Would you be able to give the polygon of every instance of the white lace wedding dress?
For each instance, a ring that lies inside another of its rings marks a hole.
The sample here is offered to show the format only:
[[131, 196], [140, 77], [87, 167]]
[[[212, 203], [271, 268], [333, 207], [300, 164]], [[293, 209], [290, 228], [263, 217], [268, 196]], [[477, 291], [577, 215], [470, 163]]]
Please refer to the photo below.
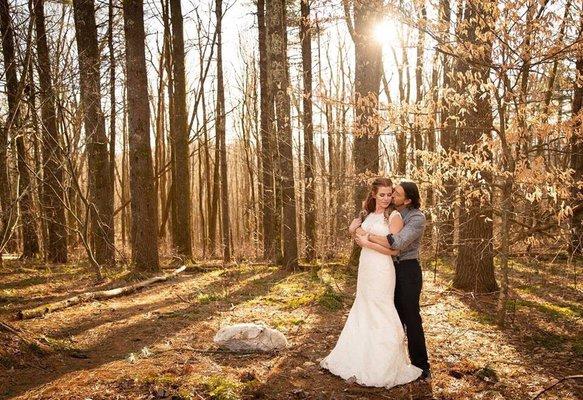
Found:
[[[336, 375], [364, 386], [384, 387], [388, 388], [413, 381], [421, 375], [422, 370], [410, 364], [405, 341], [405, 333], [394, 304], [395, 276], [394, 264], [391, 257], [365, 247], [361, 252], [358, 272], [356, 297], [336, 345], [329, 355], [320, 362], [321, 366]], [[390, 231], [383, 214], [370, 213], [364, 220], [361, 228], [375, 235], [387, 235]], [[395, 215], [396, 210], [389, 219], [401, 217]]]

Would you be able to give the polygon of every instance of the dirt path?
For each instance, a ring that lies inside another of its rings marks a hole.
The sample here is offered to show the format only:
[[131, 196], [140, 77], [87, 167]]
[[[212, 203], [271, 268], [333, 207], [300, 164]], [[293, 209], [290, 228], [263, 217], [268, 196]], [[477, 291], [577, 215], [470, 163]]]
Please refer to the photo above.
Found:
[[[249, 398], [282, 399], [530, 399], [539, 391], [564, 376], [582, 373], [583, 349], [582, 292], [567, 285], [558, 275], [549, 273], [534, 280], [528, 266], [516, 266], [513, 273], [516, 301], [511, 312], [511, 327], [501, 330], [492, 323], [492, 298], [476, 298], [448, 290], [449, 270], [441, 264], [435, 280], [431, 271], [426, 272], [422, 305], [433, 374], [432, 385], [414, 384], [389, 390], [365, 388], [350, 384], [318, 368], [318, 362], [333, 346], [352, 302], [355, 289], [355, 273], [338, 267], [321, 269], [317, 275], [309, 272], [286, 273], [274, 267], [241, 265], [237, 267], [201, 272], [187, 272], [173, 281], [160, 284], [126, 297], [84, 304], [31, 320], [10, 322], [15, 326], [39, 336], [44, 335], [54, 339], [49, 343], [59, 351], [49, 355], [42, 355], [20, 348], [20, 353], [6, 354], [0, 360], [0, 398], [33, 399], [143, 399], [155, 398], [182, 399], [226, 399]], [[1, 271], [0, 318], [6, 319], [20, 309], [38, 304], [41, 298], [66, 296], [71, 287], [94, 290], [89, 279], [80, 280], [84, 269], [71, 267], [47, 271], [35, 265], [22, 269], [9, 264]], [[290, 347], [277, 355], [239, 355], [217, 352], [211, 338], [222, 324], [260, 321], [284, 331], [290, 341]], [[583, 389], [574, 382], [567, 382], [545, 395], [544, 399], [577, 399]]]

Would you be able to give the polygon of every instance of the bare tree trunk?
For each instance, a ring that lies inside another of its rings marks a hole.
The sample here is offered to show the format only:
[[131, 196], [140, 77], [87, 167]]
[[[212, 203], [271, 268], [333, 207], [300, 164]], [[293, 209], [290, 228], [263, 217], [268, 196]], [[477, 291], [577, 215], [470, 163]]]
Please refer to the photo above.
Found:
[[[0, 157], [0, 167], [3, 175], [6, 171], [6, 154], [7, 138], [10, 132], [17, 130], [20, 126], [20, 103], [23, 93], [25, 77], [30, 61], [30, 43], [27, 43], [27, 50], [22, 81], [18, 81], [14, 48], [14, 33], [10, 16], [8, 0], [0, 0], [0, 32], [2, 36], [2, 47], [6, 78], [6, 86], [9, 111], [3, 137], [0, 140], [5, 143], [0, 145], [3, 153]], [[39, 246], [34, 215], [32, 196], [32, 188], [26, 158], [26, 153], [23, 134], [15, 135], [16, 140], [19, 193], [20, 198], [19, 203], [22, 222], [23, 238], [23, 249], [22, 258], [31, 258], [39, 254]], [[4, 184], [8, 184], [7, 176], [2, 178]], [[8, 186], [5, 193], [10, 194]]]
[[[493, 235], [491, 193], [491, 177], [484, 170], [482, 174], [487, 185], [484, 189], [484, 199], [467, 198], [460, 206], [460, 241], [456, 264], [456, 271], [453, 281], [453, 286], [466, 291], [487, 292], [492, 292], [498, 289], [494, 274], [493, 253]], [[472, 151], [476, 146], [480, 146], [480, 139], [485, 135], [489, 136], [493, 126], [490, 98], [487, 89], [482, 88], [488, 81], [492, 44], [483, 40], [479, 34], [486, 29], [484, 21], [489, 21], [491, 17], [486, 7], [480, 3], [467, 3], [464, 18], [466, 25], [462, 34], [464, 39], [480, 50], [477, 56], [471, 56], [467, 59], [460, 59], [460, 71], [472, 71], [474, 76], [478, 77], [479, 82], [471, 82], [479, 88], [474, 96], [475, 107], [468, 110], [466, 114], [461, 116], [465, 121], [465, 126], [460, 128], [461, 146], [462, 151]], [[481, 184], [478, 180], [472, 187], [472, 191]], [[488, 153], [488, 149], [479, 147], [483, 153]], [[477, 15], [481, 15], [483, 19], [478, 19]]]
[[[581, 85], [581, 76], [583, 76], [583, 51], [579, 50], [576, 60], [576, 69], [578, 78], [575, 82], [574, 93], [572, 107], [572, 118], [577, 118], [570, 141], [571, 152], [570, 163], [570, 168], [574, 171], [573, 180], [573, 185], [571, 189], [572, 196], [572, 200], [575, 205], [580, 203], [583, 196], [583, 189], [580, 188], [579, 184], [583, 178], [583, 143], [582, 124], [580, 118], [581, 111], [583, 107], [583, 85]], [[580, 256], [583, 252], [583, 213], [574, 213], [571, 222], [571, 252]], [[580, 39], [583, 35], [583, 16], [580, 21], [581, 24], [579, 34]]]
[[207, 230], [205, 220], [205, 210], [204, 203], [205, 195], [209, 196], [205, 189], [203, 178], [202, 170], [203, 164], [203, 139], [199, 139], [198, 143], [197, 160], [197, 171], [199, 192], [198, 199], [198, 204], [200, 224], [200, 235], [201, 239], [200, 244], [202, 248], [202, 255], [204, 259], [206, 256], [206, 251]]
[[305, 249], [305, 257], [308, 262], [312, 261], [315, 257], [316, 227], [315, 200], [314, 163], [312, 107], [312, 61], [311, 38], [310, 5], [310, 0], [301, 0], [301, 13], [300, 34], [302, 49], [303, 80], [304, 84], [303, 109], [304, 151], [304, 172], [305, 186], [304, 201], [306, 242]]
[[283, 212], [282, 225], [282, 233], [283, 255], [282, 263], [285, 268], [295, 269], [298, 265], [297, 234], [294, 171], [292, 151], [292, 137], [290, 115], [290, 100], [287, 90], [289, 86], [289, 79], [287, 53], [286, 12], [284, 0], [268, 0], [266, 3], [267, 29], [270, 39], [267, 49], [271, 67], [269, 71], [269, 84], [274, 94], [277, 126], [278, 171], [277, 176], [281, 192], [281, 200]]
[[26, 83], [29, 87], [28, 102], [28, 111], [30, 119], [32, 123], [32, 131], [33, 135], [32, 140], [33, 144], [34, 166], [34, 175], [38, 178], [34, 180], [35, 196], [34, 200], [41, 212], [35, 215], [40, 216], [40, 222], [39, 224], [41, 232], [40, 237], [40, 250], [42, 255], [47, 253], [46, 249], [48, 241], [48, 232], [47, 221], [43, 217], [41, 196], [42, 174], [43, 171], [41, 157], [41, 146], [39, 142], [41, 137], [36, 104], [36, 91], [34, 81], [33, 66], [33, 62], [29, 62], [27, 67], [29, 71], [27, 77]]
[[0, 128], [0, 208], [2, 211], [2, 217], [0, 220], [0, 257], [7, 241], [10, 239], [12, 229], [11, 216], [15, 214], [14, 209], [11, 204], [11, 186], [9, 181], [7, 165], [8, 157], [7, 158], [8, 142], [8, 128], [3, 124]]
[[[337, 165], [335, 161], [335, 137], [336, 133], [334, 116], [333, 114], [332, 99], [334, 99], [332, 74], [330, 74], [329, 83], [329, 91], [325, 87], [323, 90], [324, 96], [326, 97], [325, 102], [324, 112], [326, 120], [327, 136], [327, 150], [328, 160], [327, 183], [328, 196], [326, 196], [328, 202], [326, 205], [327, 214], [326, 218], [327, 236], [326, 250], [327, 248], [326, 257], [331, 258], [335, 252], [335, 242], [336, 242], [334, 225], [335, 221], [334, 215], [336, 214], [335, 205], [335, 189], [334, 185], [337, 172]], [[329, 52], [329, 44], [326, 47], [326, 57], [329, 70], [332, 71], [332, 67]]]
[[273, 126], [271, 122], [273, 118], [273, 99], [271, 91], [269, 89], [270, 84], [268, 80], [268, 68], [269, 62], [267, 50], [267, 29], [265, 25], [265, 0], [257, 0], [257, 6], [259, 41], [259, 64], [260, 76], [261, 108], [260, 126], [261, 136], [261, 165], [262, 163], [261, 176], [262, 218], [263, 256], [266, 260], [274, 261], [276, 257], [276, 247], [275, 234], [276, 226], [274, 218], [275, 206], [275, 197], [273, 172], [274, 138]]
[[218, 208], [220, 192], [219, 161], [220, 156], [219, 151], [220, 142], [218, 142], [218, 138], [215, 138], [215, 142], [212, 184], [212, 196], [209, 220], [209, 246], [211, 255], [216, 255], [216, 243], [217, 221]]
[[[256, 74], [255, 61], [252, 61], [252, 68], [246, 63], [244, 86], [243, 90], [244, 94], [241, 118], [241, 125], [243, 144], [244, 159], [247, 172], [248, 186], [241, 188], [243, 198], [248, 200], [249, 190], [251, 195], [250, 202], [245, 204], [244, 210], [245, 232], [245, 237], [252, 239], [253, 243], [256, 243], [257, 234], [259, 229], [257, 215], [255, 211], [256, 197], [254, 170], [251, 142], [252, 126], [253, 121], [252, 118], [256, 108], [254, 102], [256, 98]], [[241, 210], [238, 206], [235, 210]]]
[[[165, 67], [167, 63], [169, 48], [169, 42], [168, 35], [169, 35], [167, 3], [163, 3], [163, 18], [165, 18], [164, 29], [164, 34], [160, 54], [158, 67], [159, 71], [158, 78], [158, 86], [156, 116], [155, 146], [154, 157], [154, 173], [157, 178], [154, 184], [157, 197], [159, 196], [158, 207], [161, 217], [160, 225], [165, 224], [164, 217], [164, 208], [167, 203], [166, 194], [167, 187], [166, 182], [166, 145], [165, 134], [166, 120], [165, 95], [166, 91], [165, 86]], [[159, 239], [163, 239], [165, 232], [161, 225], [158, 229], [158, 235]]]
[[[124, 84], [123, 109], [122, 147], [121, 178], [120, 188], [121, 194], [121, 200], [123, 205], [130, 201], [128, 193], [129, 169], [127, 157], [129, 153], [128, 146], [128, 131], [127, 100], [127, 84]], [[127, 207], [122, 207], [121, 222], [122, 243], [125, 248], [128, 237], [128, 227], [131, 225], [129, 221], [130, 217]]]
[[147, 76], [145, 58], [145, 36], [143, 14], [143, 2], [139, 0], [123, 0], [125, 38], [126, 42], [126, 63], [128, 107], [130, 160], [130, 179], [132, 226], [132, 260], [137, 271], [159, 271], [157, 231], [158, 218], [156, 196], [154, 190], [149, 128], [150, 113], [148, 99]]
[[499, 201], [501, 210], [499, 258], [500, 262], [500, 291], [497, 306], [497, 323], [503, 327], [506, 320], [506, 311], [509, 292], [509, 263], [510, 239], [509, 235], [510, 229], [510, 220], [513, 210], [512, 193], [514, 182], [515, 161], [510, 143], [508, 143], [506, 131], [507, 121], [507, 104], [501, 100], [506, 98], [508, 92], [513, 89], [507, 85], [506, 75], [503, 79], [503, 90], [502, 95], [495, 94], [498, 108], [499, 128], [499, 135], [502, 153], [502, 160], [504, 171], [509, 173], [503, 179], [502, 188]]
[[[406, 125], [406, 119], [402, 112], [400, 119], [400, 125], [397, 130], [396, 135], [397, 161], [397, 173], [401, 176], [405, 176], [407, 169], [407, 140], [405, 127]], [[405, 90], [404, 69], [408, 67], [404, 62], [399, 64], [396, 51], [392, 48], [393, 57], [398, 69], [398, 77], [399, 81], [398, 86], [399, 96], [399, 100], [402, 104], [405, 100]], [[403, 53], [405, 54], [406, 50], [404, 48]], [[405, 48], [404, 42], [402, 45]]]
[[[113, 0], [108, 0], [108, 34], [107, 38], [110, 68], [109, 69], [109, 83], [110, 105], [109, 130], [109, 172], [111, 188], [112, 193], [110, 198], [112, 211], [115, 209], [115, 190], [116, 156], [116, 121], [117, 117], [116, 98], [116, 59], [113, 39], [114, 35], [113, 31], [115, 14]], [[115, 247], [115, 220], [112, 213], [111, 237], [113, 241], [112, 245]]]
[[232, 255], [230, 233], [230, 215], [228, 201], [229, 192], [228, 187], [226, 143], [226, 124], [225, 105], [223, 75], [222, 60], [222, 19], [223, 15], [222, 4], [222, 0], [216, 0], [215, 5], [215, 12], [217, 24], [217, 103], [216, 111], [217, 115], [216, 124], [216, 133], [219, 149], [219, 159], [215, 161], [220, 164], [220, 182], [221, 212], [220, 219], [221, 223], [222, 253], [224, 262], [229, 262]]
[[212, 196], [211, 187], [211, 172], [210, 161], [209, 141], [207, 123], [206, 100], [203, 89], [203, 93], [201, 101], [202, 107], [204, 142], [204, 155], [205, 169], [206, 201], [207, 225], [205, 232], [205, 248], [212, 254], [213, 252], [211, 244], [215, 242], [210, 237], [210, 228], [211, 222], [209, 221], [211, 208], [211, 194]]
[[87, 147], [89, 196], [91, 237], [95, 260], [100, 264], [113, 264], [115, 260], [115, 253], [113, 231], [113, 183], [110, 179], [111, 175], [110, 156], [108, 149], [108, 141], [105, 131], [105, 122], [101, 106], [100, 79], [100, 56], [98, 47], [94, 0], [74, 0], [73, 5], [78, 53], [81, 94], [81, 102]]
[[[455, 213], [455, 207], [444, 207], [439, 219], [439, 230], [438, 253], [442, 256], [452, 255], [454, 251]], [[446, 98], [443, 98], [441, 112], [441, 145], [446, 154], [457, 149], [456, 136], [456, 122], [454, 118], [456, 111]], [[443, 79], [443, 90], [452, 89], [459, 90], [452, 76], [455, 72], [452, 67], [452, 57], [444, 54], [442, 57]], [[440, 7], [445, 33], [442, 40], [447, 43], [450, 39], [449, 32], [451, 21], [451, 15], [450, 2], [447, 0], [440, 0]], [[456, 194], [456, 185], [454, 179], [448, 179], [444, 184], [444, 191], [442, 202], [453, 205]]]
[[[424, 97], [423, 90], [423, 77], [425, 41], [425, 32], [419, 28], [418, 33], [418, 38], [416, 52], [415, 86], [416, 88], [416, 98], [417, 110], [419, 110]], [[418, 169], [422, 168], [422, 162], [421, 157], [416, 153], [423, 149], [421, 126], [418, 115], [415, 115], [414, 128], [414, 139], [416, 155], [415, 160], [415, 164]], [[421, 21], [426, 21], [426, 8], [424, 0], [420, 5], [420, 17]]]
[[174, 193], [173, 202], [176, 215], [175, 219], [178, 223], [172, 227], [173, 239], [173, 244], [180, 256], [187, 258], [192, 258], [191, 221], [191, 202], [189, 156], [189, 141], [187, 127], [185, 59], [183, 31], [183, 20], [181, 4], [181, 0], [170, 0], [172, 28], [172, 57], [174, 92], [173, 118], [175, 122], [174, 126], [176, 130], [172, 132], [172, 146], [175, 158], [173, 166], [173, 177]]
[[174, 229], [179, 229], [178, 212], [175, 201], [176, 191], [175, 178], [176, 162], [176, 147], [173, 142], [175, 133], [178, 129], [175, 114], [175, 90], [174, 75], [172, 70], [173, 66], [172, 35], [170, 20], [170, 11], [169, 0], [162, 0], [162, 13], [165, 49], [164, 65], [168, 79], [167, 87], [169, 134], [165, 156], [169, 161], [170, 169], [169, 167], [170, 184], [165, 203], [161, 205], [162, 216], [161, 227], [159, 231], [159, 238], [166, 237], [166, 227], [168, 224], [172, 242], [175, 235]]
[[51, 68], [45, 28], [44, 11], [44, 0], [29, 0], [29, 6], [35, 19], [38, 66], [38, 72], [40, 84], [40, 91], [42, 123], [43, 183], [43, 206], [48, 228], [47, 259], [54, 263], [67, 263], [67, 238], [65, 210], [64, 204], [65, 200], [65, 191], [63, 183], [63, 168], [61, 142], [56, 120], [55, 101], [51, 76]]
[[[354, 208], [359, 211], [362, 207], [362, 202], [366, 196], [367, 183], [361, 176], [367, 173], [378, 174], [379, 166], [379, 152], [378, 99], [382, 70], [382, 52], [380, 44], [372, 37], [373, 28], [378, 21], [382, 4], [380, 0], [372, 0], [368, 2], [354, 2], [354, 28], [355, 60], [356, 67], [355, 72], [355, 125], [353, 155], [355, 166], [355, 172], [357, 180], [353, 196]], [[357, 264], [359, 252], [357, 246], [354, 246], [349, 263], [353, 266]]]
[[[121, 202], [124, 206], [129, 200], [127, 191], [128, 173], [127, 158], [128, 152], [127, 113], [127, 86], [125, 83], [124, 86], [122, 100], [123, 119], [122, 128], [122, 149], [121, 172], [120, 182]], [[122, 246], [125, 247], [127, 238], [127, 221], [128, 207], [122, 207], [121, 212], [121, 226]]]

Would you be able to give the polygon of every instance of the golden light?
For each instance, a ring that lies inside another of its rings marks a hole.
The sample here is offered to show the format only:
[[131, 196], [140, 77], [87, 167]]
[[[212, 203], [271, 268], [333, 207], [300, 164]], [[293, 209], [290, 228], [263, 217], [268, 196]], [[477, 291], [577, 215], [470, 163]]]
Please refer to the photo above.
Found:
[[379, 43], [383, 45], [389, 45], [396, 46], [399, 41], [399, 37], [397, 28], [397, 24], [389, 19], [385, 18], [374, 26], [373, 36], [375, 40]]

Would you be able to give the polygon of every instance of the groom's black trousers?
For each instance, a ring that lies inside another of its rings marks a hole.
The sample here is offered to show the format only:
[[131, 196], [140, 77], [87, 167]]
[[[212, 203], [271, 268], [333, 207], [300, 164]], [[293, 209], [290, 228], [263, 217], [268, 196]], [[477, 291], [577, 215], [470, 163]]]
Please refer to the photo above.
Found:
[[408, 341], [408, 349], [412, 364], [422, 369], [429, 369], [429, 365], [419, 304], [422, 285], [422, 274], [421, 267], [417, 259], [411, 260], [395, 260], [396, 282], [395, 295], [395, 305], [402, 323], [405, 327]]

